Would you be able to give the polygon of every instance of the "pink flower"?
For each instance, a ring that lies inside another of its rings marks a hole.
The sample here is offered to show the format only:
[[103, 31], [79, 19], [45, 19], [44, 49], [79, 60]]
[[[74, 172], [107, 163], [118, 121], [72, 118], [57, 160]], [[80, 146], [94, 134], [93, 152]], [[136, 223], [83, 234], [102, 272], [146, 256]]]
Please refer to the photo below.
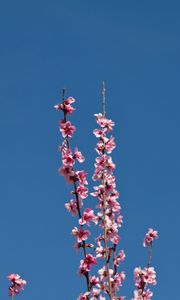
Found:
[[119, 273], [116, 273], [114, 277], [114, 283], [118, 285], [116, 286], [122, 286], [122, 284], [125, 279], [125, 273], [123, 272]]
[[77, 227], [73, 227], [75, 228], [72, 230], [72, 235], [77, 237], [77, 242], [80, 243], [83, 241], [87, 240], [88, 236], [89, 236], [90, 232], [89, 230], [84, 230], [83, 227], [81, 227], [78, 229]]
[[84, 157], [80, 151], [78, 151], [78, 148], [75, 148], [74, 155], [74, 159], [77, 159], [80, 163], [84, 162], [85, 158]]
[[63, 165], [68, 168], [72, 168], [75, 162], [74, 157], [73, 159], [72, 153], [69, 149], [68, 151], [65, 152], [67, 153], [63, 153], [62, 160]]
[[124, 262], [124, 260], [126, 256], [123, 250], [121, 250], [118, 255], [114, 258], [113, 263], [114, 261], [114, 265], [119, 266], [119, 265], [123, 260]]
[[134, 296], [132, 300], [151, 300], [151, 298], [153, 295], [152, 290], [151, 292], [148, 288], [148, 290], [142, 292], [141, 290], [135, 290], [134, 292]]
[[94, 132], [94, 135], [98, 138], [103, 137], [106, 131], [106, 129], [94, 129], [93, 134]]
[[95, 114], [96, 118], [96, 122], [101, 126], [99, 127], [105, 128], [109, 131], [111, 131], [113, 126], [114, 126], [114, 122], [113, 121], [108, 119], [105, 117], [100, 113], [99, 114]]
[[7, 278], [10, 282], [11, 280], [11, 285], [9, 287], [9, 295], [12, 296], [16, 294], [20, 294], [18, 293], [22, 290], [24, 290], [24, 286], [28, 283], [26, 281], [21, 278], [18, 274], [11, 273], [11, 274], [7, 276]]
[[108, 169], [108, 171], [112, 172], [115, 168], [115, 164], [113, 162], [111, 157], [106, 155], [107, 154], [105, 154], [101, 156], [96, 158], [95, 169], [96, 167], [97, 171], [101, 170]]
[[82, 199], [84, 199], [88, 197], [88, 187], [87, 189], [84, 185], [80, 184], [79, 185], [77, 188], [77, 192]]
[[90, 276], [90, 282], [92, 286], [97, 285], [99, 288], [99, 278], [94, 276]]
[[91, 255], [92, 254], [87, 254], [85, 258], [86, 259], [81, 260], [80, 263], [79, 271], [80, 275], [86, 274], [86, 273], [90, 271], [91, 267], [95, 265], [97, 262], [96, 263], [96, 258]]
[[75, 174], [77, 178], [78, 179], [80, 184], [85, 185], [89, 184], [88, 183], [86, 179], [87, 177], [87, 172], [86, 174], [83, 170], [81, 171], [76, 171]]
[[86, 224], [86, 225], [90, 226], [89, 220], [90, 221], [91, 221], [97, 224], [97, 218], [94, 214], [94, 211], [89, 208], [86, 208], [83, 213], [82, 218], [79, 219], [79, 224], [82, 225]]
[[70, 114], [68, 115], [72, 114], [72, 112], [76, 109], [72, 107], [71, 104], [76, 101], [75, 100], [73, 97], [70, 97], [67, 99], [62, 103], [56, 105], [53, 107], [57, 110], [61, 110], [64, 111], [65, 114]]
[[91, 299], [96, 300], [97, 299], [101, 291], [100, 289], [94, 288], [93, 288], [92, 292], [93, 298]]
[[68, 137], [72, 137], [72, 134], [73, 136], [75, 130], [76, 130], [75, 126], [72, 125], [70, 121], [64, 122], [65, 121], [61, 121], [60, 124], [60, 130], [62, 134], [62, 135], [64, 138]]
[[115, 138], [111, 136], [105, 144], [105, 151], [106, 149], [107, 153], [110, 153], [115, 149], [116, 145], [114, 139]]
[[78, 214], [77, 205], [76, 201], [74, 200], [70, 200], [70, 202], [69, 203], [65, 203], [65, 208], [73, 215], [71, 216], [76, 216]]
[[72, 97], [71, 96], [69, 97], [64, 101], [65, 105], [69, 105], [75, 102], [76, 100]]
[[105, 250], [102, 246], [100, 241], [97, 242], [98, 246], [97, 248], [96, 246], [96, 251], [95, 249], [97, 256], [96, 254], [96, 258], [101, 258], [105, 257]]
[[145, 247], [150, 246], [153, 241], [158, 238], [158, 232], [153, 230], [152, 228], [149, 228], [148, 232], [147, 232], [143, 242], [143, 246]]
[[[102, 267], [102, 268], [98, 270], [99, 280], [102, 281], [106, 279], [107, 279], [107, 270], [105, 266]], [[113, 274], [113, 270], [111, 269], [109, 269], [109, 273], [111, 277]]]
[[74, 172], [71, 168], [63, 166], [61, 167], [60, 167], [58, 171], [60, 175], [64, 176], [66, 181], [68, 182], [66, 183], [72, 183], [72, 182], [74, 178]]

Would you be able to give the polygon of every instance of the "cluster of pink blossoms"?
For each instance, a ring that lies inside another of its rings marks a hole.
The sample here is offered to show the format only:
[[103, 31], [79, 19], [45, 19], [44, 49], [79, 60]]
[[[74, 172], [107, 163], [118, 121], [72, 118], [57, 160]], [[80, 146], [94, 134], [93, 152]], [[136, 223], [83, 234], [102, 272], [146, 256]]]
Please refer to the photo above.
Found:
[[[73, 228], [71, 233], [76, 239], [75, 248], [83, 250], [83, 259], [80, 259], [79, 274], [85, 277], [87, 286], [86, 292], [80, 294], [77, 300], [106, 300], [106, 296], [111, 300], [124, 300], [125, 297], [117, 295], [125, 279], [125, 273], [117, 270], [125, 258], [124, 250], [118, 250], [118, 245], [121, 239], [119, 233], [119, 228], [121, 227], [123, 220], [120, 203], [118, 202], [119, 194], [116, 188], [116, 180], [113, 174], [116, 166], [110, 155], [116, 146], [114, 137], [108, 134], [113, 130], [114, 122], [106, 118], [105, 114], [95, 114], [96, 120], [99, 127], [92, 132], [98, 139], [95, 150], [99, 154], [95, 161], [95, 170], [93, 176], [93, 180], [99, 182], [99, 185], [94, 186], [94, 191], [90, 194], [98, 200], [97, 207], [98, 211], [96, 215], [92, 209], [88, 208], [82, 210], [84, 199], [88, 198], [87, 177], [87, 173], [83, 170], [75, 170], [75, 162], [83, 163], [85, 159], [81, 152], [77, 148], [71, 149], [70, 141], [76, 129], [67, 119], [67, 115], [71, 115], [75, 109], [71, 104], [75, 102], [74, 97], [70, 97], [65, 100], [63, 99], [62, 103], [55, 105], [55, 109], [63, 112], [64, 117], [59, 124], [59, 129], [64, 140], [59, 148], [62, 156], [62, 165], [59, 169], [59, 174], [64, 176], [67, 183], [71, 184], [73, 188], [70, 193], [73, 197], [69, 202], [65, 203], [65, 207], [70, 214], [78, 217], [78, 225]], [[143, 245], [150, 248], [148, 265], [145, 269], [135, 268], [134, 275], [136, 289], [132, 300], [150, 300], [153, 294], [147, 286], [156, 284], [156, 275], [154, 268], [150, 267], [150, 262], [152, 254], [152, 241], [157, 238], [157, 232], [150, 228], [144, 239]], [[95, 238], [96, 246], [87, 241], [91, 233], [89, 229], [91, 222], [99, 225], [100, 231], [97, 237]], [[98, 263], [102, 265], [97, 272], [97, 276], [91, 275], [92, 267]]]
[[134, 298], [131, 300], [151, 300], [152, 295], [153, 297], [153, 292], [149, 289], [149, 285], [155, 285], [157, 284], [156, 277], [156, 273], [154, 269], [154, 267], [150, 267], [151, 260], [152, 256], [152, 244], [154, 240], [158, 238], [158, 232], [153, 230], [154, 229], [150, 228], [146, 234], [143, 242], [143, 246], [149, 248], [149, 252], [148, 265], [143, 269], [140, 267], [135, 268], [134, 273], [134, 277], [136, 290], [134, 292]]
[[11, 285], [9, 287], [9, 296], [14, 297], [14, 295], [20, 294], [18, 293], [22, 290], [24, 290], [24, 286], [25, 286], [27, 282], [21, 278], [18, 274], [11, 273], [11, 274], [7, 276], [7, 278], [11, 283]]
[[120, 264], [125, 258], [125, 254], [123, 250], [117, 251], [117, 247], [120, 241], [119, 229], [122, 223], [121, 207], [118, 201], [119, 195], [118, 191], [116, 189], [116, 181], [113, 172], [116, 166], [110, 155], [116, 146], [115, 141], [113, 136], [108, 137], [108, 134], [113, 130], [114, 122], [100, 113], [95, 115], [98, 126], [100, 127], [92, 131], [98, 140], [95, 149], [99, 156], [95, 159], [95, 171], [93, 177], [93, 181], [99, 181], [99, 185], [94, 187], [94, 192], [90, 194], [98, 199], [97, 207], [99, 211], [97, 214], [100, 228], [101, 230], [100, 234], [96, 239], [97, 245], [96, 250], [96, 258], [100, 258], [103, 264], [102, 268], [98, 270], [99, 285], [104, 294], [109, 296], [109, 298], [114, 300], [121, 299], [125, 298], [117, 296], [117, 292], [122, 285], [125, 278], [125, 273], [117, 270]]
[[93, 210], [87, 207], [83, 212], [82, 210], [84, 199], [88, 198], [87, 177], [87, 173], [83, 170], [75, 170], [75, 162], [83, 163], [85, 159], [81, 152], [76, 147], [73, 152], [70, 145], [70, 139], [73, 135], [76, 129], [67, 119], [67, 115], [71, 115], [75, 108], [70, 105], [76, 101], [73, 97], [69, 97], [61, 103], [57, 105], [55, 105], [55, 109], [63, 112], [64, 118], [60, 121], [59, 125], [60, 125], [59, 129], [64, 139], [61, 146], [59, 147], [62, 157], [62, 165], [59, 169], [59, 174], [64, 176], [66, 181], [73, 186], [73, 190], [69, 193], [74, 196], [69, 202], [65, 203], [65, 207], [69, 213], [70, 212], [72, 216], [77, 216], [79, 227], [75, 226], [72, 230], [71, 234], [76, 238], [76, 242], [75, 247], [78, 249], [82, 248], [84, 258], [80, 260], [79, 274], [84, 276], [86, 278], [87, 288], [87, 292], [84, 299], [90, 299], [91, 289], [94, 284], [90, 277], [90, 273], [91, 269], [96, 263], [96, 257], [91, 254], [87, 254], [87, 250], [93, 248], [93, 244], [87, 242], [88, 238], [90, 234], [90, 230], [85, 229], [84, 226], [90, 226], [90, 222], [97, 224], [98, 219], [95, 215]]

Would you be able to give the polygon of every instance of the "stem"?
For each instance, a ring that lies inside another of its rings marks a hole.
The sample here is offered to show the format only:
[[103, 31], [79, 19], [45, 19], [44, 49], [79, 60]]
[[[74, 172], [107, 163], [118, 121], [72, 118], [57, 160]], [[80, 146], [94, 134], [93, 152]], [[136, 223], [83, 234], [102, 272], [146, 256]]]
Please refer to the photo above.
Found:
[[106, 112], [106, 107], [105, 104], [106, 106], [105, 99], [106, 101], [105, 94], [105, 90], [106, 92], [105, 85], [105, 81], [102, 81], [102, 106], [103, 116], [105, 116]]
[[149, 252], [148, 261], [147, 268], [149, 268], [151, 263], [152, 257], [152, 243], [151, 241], [149, 248]]

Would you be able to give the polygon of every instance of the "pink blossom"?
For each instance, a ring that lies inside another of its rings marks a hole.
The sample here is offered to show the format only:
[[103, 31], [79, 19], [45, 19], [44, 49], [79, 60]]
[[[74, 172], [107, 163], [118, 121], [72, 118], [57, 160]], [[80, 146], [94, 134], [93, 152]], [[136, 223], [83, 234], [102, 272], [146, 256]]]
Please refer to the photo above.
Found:
[[69, 149], [69, 151], [65, 151], [67, 152], [63, 154], [62, 161], [63, 165], [68, 168], [72, 168], [75, 162], [75, 161], [72, 155], [72, 153]]
[[110, 208], [111, 208], [114, 213], [119, 214], [121, 206], [120, 208], [120, 206], [119, 202], [110, 197], [109, 198], [108, 203]]
[[89, 208], [86, 208], [83, 213], [82, 218], [79, 219], [79, 224], [82, 225], [86, 224], [86, 225], [90, 226], [89, 220], [90, 221], [91, 221], [97, 224], [97, 218], [94, 214], [94, 211]]
[[7, 276], [7, 278], [10, 282], [11, 280], [11, 285], [9, 287], [9, 295], [12, 296], [15, 294], [19, 294], [20, 291], [25, 289], [24, 288], [24, 287], [27, 283], [26, 281], [21, 278], [18, 274], [16, 274], [12, 273]]
[[67, 99], [62, 103], [56, 105], [53, 107], [57, 110], [61, 110], [64, 111], [65, 114], [70, 114], [68, 115], [72, 114], [72, 112], [76, 109], [72, 107], [71, 104], [76, 101], [75, 100], [73, 97], [70, 97]]
[[106, 131], [105, 127], [104, 129], [94, 129], [93, 134], [94, 132], [94, 135], [98, 138], [103, 137]]
[[70, 202], [69, 203], [65, 203], [65, 208], [73, 215], [71, 216], [76, 216], [78, 214], [77, 205], [76, 201], [74, 200], [70, 200]]
[[87, 179], [87, 172], [86, 174], [83, 170], [81, 171], [76, 171], [75, 174], [77, 178], [78, 179], [80, 184], [85, 185], [89, 184], [88, 183], [86, 177]]
[[96, 256], [97, 258], [101, 258], [105, 257], [105, 250], [102, 246], [100, 240], [98, 243], [98, 248], [97, 246], [95, 252], [96, 250]]
[[101, 291], [100, 289], [94, 288], [93, 287], [92, 293], [93, 297], [92, 300], [96, 300], [99, 295]]
[[141, 290], [135, 290], [134, 292], [134, 296], [132, 300], [151, 300], [152, 295], [153, 297], [153, 292], [148, 289], [148, 290], [142, 292]]
[[63, 166], [61, 167], [60, 167], [58, 171], [60, 175], [64, 176], [67, 183], [72, 183], [72, 182], [74, 178], [74, 170], [73, 172], [72, 168], [67, 167]]
[[111, 136], [105, 144], [105, 151], [106, 149], [107, 153], [110, 153], [115, 149], [116, 145], [114, 139], [115, 138]]
[[115, 235], [109, 239], [113, 242], [111, 243], [113, 243], [117, 245], [119, 243], [120, 239], [121, 239], [119, 235]]
[[100, 127], [105, 128], [109, 131], [111, 131], [113, 126], [114, 126], [114, 122], [113, 121], [108, 119], [104, 116], [103, 117], [102, 113], [98, 113], [100, 114], [95, 114], [96, 118], [96, 121]]
[[116, 273], [114, 277], [114, 283], [118, 285], [116, 286], [122, 286], [122, 284], [125, 279], [125, 273], [123, 272], [119, 273]]
[[107, 154], [105, 154], [101, 156], [96, 158], [95, 168], [98, 170], [102, 170], [106, 169], [111, 172], [115, 169], [115, 164], [113, 162], [111, 157], [106, 155]]
[[89, 230], [84, 230], [82, 226], [78, 229], [79, 228], [75, 227], [74, 228], [72, 231], [72, 235], [77, 237], [77, 242], [80, 243], [83, 241], [87, 240], [88, 236], [89, 236], [90, 232]]
[[88, 187], [87, 189], [84, 185], [80, 184], [79, 185], [77, 188], [77, 192], [82, 199], [84, 199], [88, 197]]
[[118, 255], [114, 258], [113, 263], [114, 261], [114, 265], [119, 266], [122, 261], [124, 261], [124, 260], [126, 256], [124, 252], [124, 250], [121, 250]]
[[72, 125], [70, 121], [64, 122], [65, 121], [61, 121], [60, 124], [60, 130], [62, 134], [62, 135], [64, 138], [68, 137], [72, 137], [74, 133], [74, 132], [76, 129], [76, 127]]
[[[102, 267], [102, 268], [98, 270], [98, 273], [100, 281], [102, 281], [106, 279], [107, 279], [108, 273], [107, 275], [107, 270], [105, 266]], [[111, 277], [113, 274], [113, 270], [111, 269], [109, 269], [109, 273]]]
[[85, 258], [86, 259], [81, 260], [80, 263], [79, 271], [80, 275], [86, 274], [86, 273], [90, 271], [91, 267], [95, 265], [97, 262], [96, 263], [96, 258], [92, 256], [94, 255], [89, 254], [87, 254]]
[[99, 288], [99, 278], [94, 276], [90, 276], [90, 282], [92, 286], [97, 285]]
[[80, 163], [84, 162], [85, 158], [84, 157], [80, 151], [78, 151], [78, 148], [75, 148], [74, 155], [74, 159], [77, 159]]
[[149, 228], [148, 232], [146, 234], [144, 239], [143, 246], [146, 247], [150, 245], [151, 245], [151, 244], [154, 240], [158, 238], [158, 232], [153, 230], [152, 228]]
[[120, 215], [118, 216], [116, 221], [119, 227], [121, 227], [121, 225], [123, 222], [123, 216]]

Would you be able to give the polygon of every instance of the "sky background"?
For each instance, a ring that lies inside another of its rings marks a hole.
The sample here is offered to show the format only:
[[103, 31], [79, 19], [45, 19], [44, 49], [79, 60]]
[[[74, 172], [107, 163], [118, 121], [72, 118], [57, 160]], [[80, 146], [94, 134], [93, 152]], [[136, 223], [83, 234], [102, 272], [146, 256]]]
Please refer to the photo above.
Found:
[[[91, 178], [93, 172], [95, 137], [91, 134], [95, 124], [93, 114], [101, 111], [101, 83], [104, 79], [106, 83], [107, 115], [117, 123], [114, 131], [117, 147], [113, 154], [113, 159], [116, 164], [117, 188], [121, 194], [120, 200], [124, 222], [121, 232], [122, 239], [120, 247], [125, 250], [127, 257], [122, 266], [128, 276], [120, 294], [125, 296], [130, 300], [133, 293], [133, 269], [137, 266], [146, 266], [147, 254], [141, 243], [148, 227], [158, 229], [160, 238], [153, 247], [153, 265], [157, 269], [158, 284], [154, 289], [154, 300], [179, 300], [179, 263], [180, 243], [179, 239], [180, 157], [180, 142], [179, 138], [180, 120], [179, 116], [180, 104], [180, 1], [162, 1], [78, 0], [38, 0], [24, 1], [0, 0], [0, 128], [1, 148], [0, 163], [1, 167], [0, 178], [1, 185], [0, 194], [0, 289], [1, 299], [8, 299], [7, 292], [8, 283], [5, 277], [11, 272], [18, 273], [29, 282], [24, 292], [20, 295], [18, 299], [37, 300], [61, 299], [72, 300], [77, 299], [78, 294], [85, 289], [85, 281], [77, 276], [80, 254], [76, 254], [73, 248], [74, 240], [69, 233], [76, 222], [65, 210], [64, 203], [70, 200], [69, 188], [57, 172], [60, 162], [58, 146], [62, 142], [58, 129], [58, 122], [61, 118], [61, 114], [54, 111], [53, 106], [58, 103], [62, 87], [67, 86], [67, 96], [76, 97], [76, 111], [72, 117], [72, 122], [78, 127], [71, 144], [79, 147], [87, 158], [83, 166], [89, 173], [90, 191], [93, 185]], [[93, 207], [95, 202], [94, 198], [87, 198], [87, 206]]]

